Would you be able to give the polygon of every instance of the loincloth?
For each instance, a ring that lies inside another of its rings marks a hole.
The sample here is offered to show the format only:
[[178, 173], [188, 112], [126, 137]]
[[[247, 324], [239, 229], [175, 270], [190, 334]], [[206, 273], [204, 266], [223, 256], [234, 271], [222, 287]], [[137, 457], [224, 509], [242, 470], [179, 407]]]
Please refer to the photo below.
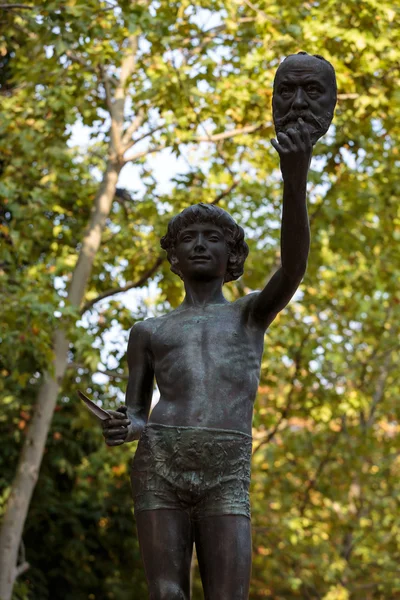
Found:
[[132, 465], [131, 474], [132, 491], [136, 513], [146, 510], [165, 509], [188, 510], [193, 520], [208, 516], [234, 514], [250, 517], [249, 487], [250, 481], [252, 440], [250, 435], [238, 431], [204, 428], [171, 426], [150, 423], [146, 426], [141, 436]]

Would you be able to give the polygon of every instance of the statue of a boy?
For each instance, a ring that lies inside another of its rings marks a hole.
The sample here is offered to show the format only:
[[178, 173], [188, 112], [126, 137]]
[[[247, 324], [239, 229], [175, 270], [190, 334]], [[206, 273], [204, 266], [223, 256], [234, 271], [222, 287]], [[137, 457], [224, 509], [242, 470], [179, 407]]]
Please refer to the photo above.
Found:
[[[191, 206], [172, 219], [161, 242], [173, 270], [183, 279], [186, 294], [183, 303], [171, 313], [135, 324], [131, 331], [128, 347], [129, 379], [126, 396], [127, 414], [111, 410], [113, 417], [103, 425], [106, 444], [113, 446], [139, 439], [131, 476], [139, 540], [151, 600], [189, 600], [191, 553], [195, 542], [206, 600], [244, 600], [248, 598], [251, 567], [251, 532], [249, 494], [253, 403], [257, 392], [265, 331], [277, 315], [289, 302], [305, 274], [310, 241], [306, 199], [306, 186], [313, 145], [329, 128], [336, 100], [336, 82], [333, 67], [321, 57], [301, 53], [287, 58], [278, 68], [274, 84], [273, 112], [278, 138], [271, 143], [279, 155], [284, 184], [281, 241], [281, 266], [262, 291], [252, 293], [230, 304], [222, 293], [223, 283], [241, 277], [248, 252], [243, 230], [228, 213], [216, 206], [204, 204]], [[160, 400], [149, 417], [155, 376], [160, 390]]]

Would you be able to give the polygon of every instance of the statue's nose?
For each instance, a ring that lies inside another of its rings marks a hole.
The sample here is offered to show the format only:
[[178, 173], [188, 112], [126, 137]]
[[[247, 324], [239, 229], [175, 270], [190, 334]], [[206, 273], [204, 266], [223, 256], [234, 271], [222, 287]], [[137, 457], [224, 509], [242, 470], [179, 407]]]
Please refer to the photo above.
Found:
[[201, 233], [197, 236], [195, 246], [195, 251], [203, 250], [203, 252], [206, 248], [204, 236]]
[[301, 87], [299, 87], [296, 92], [292, 107], [295, 109], [300, 110], [308, 108], [308, 102], [307, 97], [304, 91]]

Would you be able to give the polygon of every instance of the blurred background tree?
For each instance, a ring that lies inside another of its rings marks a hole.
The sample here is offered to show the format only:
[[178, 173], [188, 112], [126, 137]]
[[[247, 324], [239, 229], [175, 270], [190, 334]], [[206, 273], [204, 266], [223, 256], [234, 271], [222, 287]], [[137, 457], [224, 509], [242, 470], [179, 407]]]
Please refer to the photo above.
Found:
[[[399, 150], [399, 32], [395, 5], [384, 0], [342, 4], [334, 0], [304, 3], [222, 0], [197, 2], [72, 0], [62, 3], [45, 0], [39, 4], [0, 4], [0, 144], [1, 407], [0, 508], [3, 518], [0, 540], [0, 597], [14, 600], [147, 598], [135, 530], [128, 481], [129, 461], [135, 446], [106, 449], [97, 425], [75, 399], [78, 387], [110, 408], [121, 402], [126, 383], [125, 348], [129, 329], [135, 321], [170, 310], [182, 301], [182, 287], [158, 248], [170, 215], [195, 202], [219, 202], [245, 227], [251, 251], [242, 280], [225, 286], [230, 301], [261, 286], [278, 262], [281, 188], [277, 157], [268, 140], [273, 136], [271, 101], [273, 76], [283, 56], [303, 50], [324, 55], [336, 68], [339, 92], [335, 121], [328, 135], [315, 148], [309, 186], [312, 245], [307, 276], [291, 304], [274, 322], [267, 335], [255, 415], [252, 494], [254, 558], [251, 598], [348, 600], [387, 599], [400, 597], [399, 372], [400, 275]], [[202, 598], [198, 571], [194, 572], [193, 599]], [[86, 134], [85, 143], [76, 144], [77, 130]]]

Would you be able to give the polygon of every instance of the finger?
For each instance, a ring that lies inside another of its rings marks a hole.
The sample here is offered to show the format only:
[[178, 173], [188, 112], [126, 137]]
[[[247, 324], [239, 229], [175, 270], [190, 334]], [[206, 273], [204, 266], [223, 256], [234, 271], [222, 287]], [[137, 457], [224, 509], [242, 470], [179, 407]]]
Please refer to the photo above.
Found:
[[283, 147], [288, 148], [291, 152], [295, 152], [297, 150], [296, 146], [292, 141], [291, 136], [293, 135], [294, 131], [293, 129], [289, 129], [284, 133], [279, 134], [278, 139], [280, 143]]
[[110, 428], [123, 426], [127, 426], [130, 424], [130, 420], [125, 418], [123, 419], [110, 419], [103, 421], [102, 422], [102, 428], [106, 430]]
[[281, 146], [276, 140], [272, 139], [270, 140], [271, 144], [277, 152], [281, 155], [287, 154], [289, 151]]
[[279, 132], [277, 135], [278, 142], [284, 147], [290, 147], [291, 143], [291, 142], [286, 132]]
[[116, 431], [123, 432], [127, 432], [129, 428], [129, 426], [125, 426], [115, 425], [114, 427], [108, 428], [103, 428], [102, 431], [103, 436], [107, 437], [110, 433], [112, 433]]
[[112, 438], [121, 438], [125, 439], [127, 437], [129, 430], [128, 428], [123, 429], [119, 428], [114, 428], [114, 429], [107, 431], [103, 431], [102, 434], [105, 439]]
[[125, 419], [126, 417], [127, 416], [123, 413], [117, 410], [107, 410], [112, 419]]
[[119, 424], [118, 424], [113, 427], [107, 428], [103, 430], [107, 435], [108, 432], [112, 432], [117, 430], [122, 432], [127, 430], [128, 428], [128, 426], [122, 426]]
[[299, 130], [300, 130], [303, 141], [306, 147], [306, 149], [310, 149], [312, 146], [312, 144], [310, 136], [310, 132], [306, 124], [301, 117], [298, 120]]
[[120, 439], [125, 440], [126, 440], [128, 432], [128, 430], [122, 431], [115, 430], [114, 432], [110, 432], [104, 433], [103, 431], [103, 436], [106, 442], [110, 440]]
[[108, 438], [109, 437], [122, 437], [126, 436], [128, 432], [128, 428], [114, 428], [106, 431], [103, 431], [103, 436]]
[[290, 128], [286, 132], [292, 143], [294, 150], [294, 151], [299, 150], [305, 151], [306, 147], [302, 139], [300, 131], [294, 128]]
[[105, 441], [123, 440], [124, 442], [127, 438], [127, 436], [126, 434], [116, 433], [117, 434], [104, 436]]
[[116, 412], [122, 413], [126, 414], [127, 410], [127, 406], [125, 405], [123, 405], [118, 408]]
[[287, 147], [290, 145], [290, 141], [286, 133], [280, 132], [277, 135], [277, 139], [281, 146], [283, 147]]
[[123, 439], [119, 439], [115, 440], [106, 440], [106, 445], [109, 446], [116, 446], [121, 445], [126, 441]]
[[129, 428], [128, 426], [124, 426], [122, 427], [119, 425], [118, 425], [111, 428], [103, 428], [102, 431], [103, 436], [106, 437], [111, 434], [115, 433], [117, 431], [121, 433], [121, 434], [126, 432], [130, 429]]
[[280, 152], [281, 148], [277, 141], [274, 139], [272, 139], [270, 140], [271, 144], [278, 153]]

